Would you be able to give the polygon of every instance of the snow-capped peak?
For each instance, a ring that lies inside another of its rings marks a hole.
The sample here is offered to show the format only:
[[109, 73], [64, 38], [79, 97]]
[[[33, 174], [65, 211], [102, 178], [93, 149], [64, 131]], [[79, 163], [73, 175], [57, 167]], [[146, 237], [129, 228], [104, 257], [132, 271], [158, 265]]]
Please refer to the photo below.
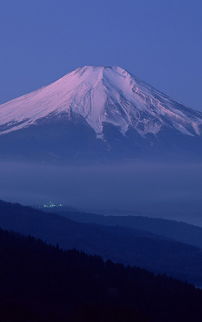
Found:
[[202, 120], [202, 113], [189, 109], [174, 101], [145, 83], [137, 79], [121, 67], [85, 66], [77, 69], [51, 84], [36, 91], [0, 105], [0, 134], [3, 134], [36, 124], [38, 120], [45, 118], [51, 118], [60, 114], [66, 113], [70, 120], [73, 113], [78, 114], [85, 119], [90, 126], [96, 133], [99, 138], [103, 138], [103, 129], [105, 122], [117, 126], [124, 135], [129, 128], [134, 128], [139, 134], [143, 136], [149, 133], [157, 134], [163, 127], [172, 127], [184, 134], [193, 135], [200, 135]]

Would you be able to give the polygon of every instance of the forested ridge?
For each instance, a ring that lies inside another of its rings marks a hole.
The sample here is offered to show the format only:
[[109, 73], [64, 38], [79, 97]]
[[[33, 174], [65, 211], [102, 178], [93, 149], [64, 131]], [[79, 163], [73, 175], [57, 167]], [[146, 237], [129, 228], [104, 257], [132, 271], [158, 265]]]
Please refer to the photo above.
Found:
[[138, 322], [143, 321], [160, 322], [201, 321], [202, 313], [202, 292], [192, 286], [164, 276], [156, 276], [149, 272], [138, 268], [126, 267], [120, 264], [115, 264], [110, 261], [103, 261], [99, 256], [91, 256], [75, 250], [67, 251], [46, 244], [39, 240], [32, 237], [24, 237], [16, 233], [0, 230], [0, 322], [38, 322], [47, 321], [51, 322], [66, 321], [79, 322], [134, 321]]

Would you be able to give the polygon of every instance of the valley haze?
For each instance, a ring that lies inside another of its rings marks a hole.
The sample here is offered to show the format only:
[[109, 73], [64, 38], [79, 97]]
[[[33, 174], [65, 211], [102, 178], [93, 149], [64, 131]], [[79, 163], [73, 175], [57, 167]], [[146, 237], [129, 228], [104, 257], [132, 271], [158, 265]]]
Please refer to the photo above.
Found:
[[202, 164], [195, 164], [143, 163], [128, 163], [117, 165], [65, 166], [41, 165], [32, 163], [8, 162], [0, 162], [0, 191], [1, 199], [18, 202], [35, 206], [41, 205], [51, 200], [55, 202], [61, 202], [67, 206], [71, 206], [78, 209], [106, 214], [137, 215], [175, 219], [197, 224], [202, 226]]

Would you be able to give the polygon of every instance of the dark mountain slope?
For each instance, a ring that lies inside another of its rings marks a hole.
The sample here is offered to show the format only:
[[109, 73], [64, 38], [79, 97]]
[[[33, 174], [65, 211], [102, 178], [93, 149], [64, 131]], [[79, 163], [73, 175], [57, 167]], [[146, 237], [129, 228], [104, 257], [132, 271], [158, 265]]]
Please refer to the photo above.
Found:
[[110, 226], [117, 226], [136, 229], [140, 230], [171, 239], [198, 247], [202, 248], [202, 227], [197, 226], [177, 221], [158, 218], [152, 218], [141, 216], [118, 216], [100, 215], [89, 213], [82, 212], [71, 210], [51, 209], [53, 210], [49, 210], [72, 220], [83, 223], [93, 223]]
[[114, 261], [146, 268], [152, 271], [166, 273], [177, 278], [190, 281], [198, 285], [202, 285], [202, 250], [198, 248], [156, 236], [150, 233], [138, 230], [120, 227], [103, 226], [101, 225], [76, 223], [64, 217], [52, 214], [47, 214], [31, 208], [9, 203], [0, 202], [0, 227], [36, 237], [40, 238], [49, 243], [56, 244], [65, 249], [75, 248], [93, 254], [99, 255], [106, 259], [111, 259]]
[[104, 262], [98, 257], [88, 256], [75, 251], [65, 252], [53, 247], [46, 245], [40, 241], [30, 237], [26, 238], [19, 235], [0, 230], [0, 280], [1, 284], [0, 293], [0, 322], [7, 322], [68, 322], [144, 322], [171, 322], [201, 321], [202, 313], [202, 292], [189, 285], [170, 279], [164, 276], [156, 276], [146, 271], [135, 268], [125, 268], [121, 265], [110, 262]]

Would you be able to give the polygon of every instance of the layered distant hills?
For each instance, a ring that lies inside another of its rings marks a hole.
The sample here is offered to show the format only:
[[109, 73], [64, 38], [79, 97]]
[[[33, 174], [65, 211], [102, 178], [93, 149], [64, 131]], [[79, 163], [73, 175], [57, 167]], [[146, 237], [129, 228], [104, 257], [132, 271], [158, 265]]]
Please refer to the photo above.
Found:
[[[91, 218], [91, 222], [85, 223], [78, 222], [78, 219], [81, 214], [69, 213], [70, 219], [57, 215], [43, 212], [29, 207], [25, 207], [15, 204], [0, 202], [0, 227], [9, 230], [36, 237], [54, 245], [58, 245], [64, 249], [76, 249], [84, 251], [89, 254], [97, 255], [101, 256], [105, 259], [110, 259], [116, 262], [120, 263], [133, 265], [144, 268], [157, 273], [165, 273], [171, 276], [182, 280], [191, 282], [198, 286], [202, 286], [202, 242], [200, 238], [197, 245], [195, 237], [202, 234], [202, 228], [198, 228], [190, 225], [166, 221], [159, 222], [151, 219], [125, 218], [118, 220], [118, 218], [106, 218], [100, 219], [100, 224], [95, 224], [95, 219]], [[166, 224], [169, 230], [166, 233]], [[85, 213], [83, 215], [85, 219]]]

